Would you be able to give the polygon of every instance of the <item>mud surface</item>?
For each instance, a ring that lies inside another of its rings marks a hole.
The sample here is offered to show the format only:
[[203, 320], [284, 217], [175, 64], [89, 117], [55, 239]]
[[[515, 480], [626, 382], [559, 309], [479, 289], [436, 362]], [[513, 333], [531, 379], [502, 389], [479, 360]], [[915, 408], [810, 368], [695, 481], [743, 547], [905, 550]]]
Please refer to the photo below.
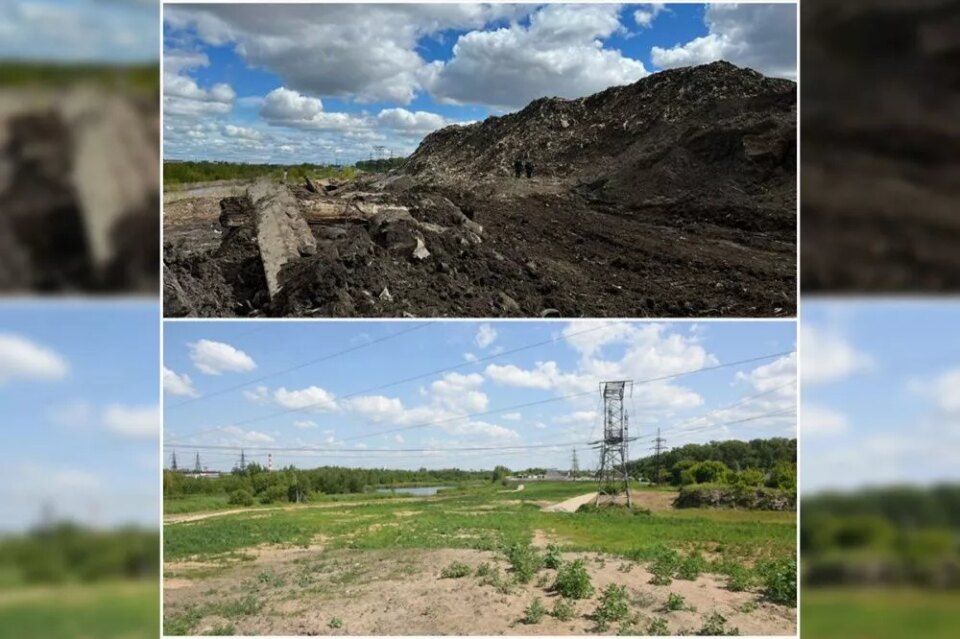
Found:
[[[722, 578], [704, 575], [695, 581], [675, 581], [669, 586], [650, 585], [651, 574], [642, 567], [596, 553], [563, 553], [564, 560], [584, 559], [596, 592], [591, 598], [572, 602], [576, 613], [569, 622], [546, 615], [539, 624], [523, 624], [524, 610], [537, 596], [549, 612], [558, 596], [533, 582], [505, 594], [473, 575], [456, 579], [440, 577], [442, 569], [457, 560], [475, 570], [483, 561], [505, 573], [510, 569], [500, 554], [471, 550], [421, 550], [387, 551], [327, 550], [319, 543], [308, 549], [277, 549], [256, 553], [248, 560], [209, 575], [211, 567], [169, 562], [165, 567], [164, 616], [168, 635], [171, 622], [205, 609], [214, 612], [201, 614], [192, 634], [204, 634], [230, 623], [238, 635], [560, 635], [617, 634], [622, 624], [615, 622], [603, 632], [590, 617], [599, 604], [599, 594], [609, 583], [627, 587], [634, 634], [644, 634], [651, 620], [663, 618], [672, 634], [696, 634], [714, 612], [725, 617], [727, 630], [738, 629], [741, 635], [793, 635], [796, 631], [796, 610], [762, 601], [757, 592], [729, 592]], [[256, 607], [257, 613], [225, 618], [215, 609], [243, 599], [249, 611]], [[689, 609], [667, 612], [664, 607], [670, 592], [683, 596]], [[543, 569], [544, 581], [553, 582], [554, 570]], [[333, 617], [342, 620], [341, 628], [330, 627]]]
[[960, 6], [947, 0], [806, 0], [801, 3], [803, 88], [802, 187], [802, 279], [804, 292], [940, 292], [960, 290], [960, 118]]
[[[700, 317], [793, 316], [796, 308], [796, 85], [722, 63], [666, 72], [580, 100], [539, 99], [520, 112], [465, 127], [449, 127], [428, 136], [402, 169], [387, 176], [363, 176], [355, 182], [313, 192], [301, 186], [290, 186], [318, 244], [316, 253], [291, 262], [280, 273], [280, 294], [267, 294], [249, 197], [222, 199], [218, 211], [207, 198], [172, 203], [171, 219], [166, 221], [164, 306], [166, 316], [326, 316], [349, 317], [451, 316], [578, 317]], [[532, 180], [512, 177], [512, 162], [518, 154], [528, 154], [538, 167]]]

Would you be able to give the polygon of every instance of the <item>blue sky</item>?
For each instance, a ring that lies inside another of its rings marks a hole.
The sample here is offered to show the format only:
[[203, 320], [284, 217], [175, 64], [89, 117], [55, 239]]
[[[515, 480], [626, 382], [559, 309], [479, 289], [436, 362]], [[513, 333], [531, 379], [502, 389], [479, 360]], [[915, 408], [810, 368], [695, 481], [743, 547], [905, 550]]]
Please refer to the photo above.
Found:
[[801, 480], [802, 490], [847, 489], [863, 486], [905, 482], [925, 484], [960, 479], [960, 346], [955, 337], [960, 321], [960, 303], [912, 301], [878, 302], [829, 300], [803, 303], [801, 338], [803, 394]]
[[[273, 465], [316, 466], [326, 464], [361, 466], [490, 468], [499, 462], [515, 468], [568, 465], [571, 447], [577, 444], [583, 468], [595, 464], [585, 444], [600, 433], [597, 383], [606, 379], [648, 380], [759, 356], [788, 352], [795, 348], [795, 327], [789, 322], [664, 323], [584, 322], [265, 322], [256, 324], [228, 322], [166, 322], [164, 329], [164, 410], [165, 464], [176, 449], [180, 463], [192, 464], [198, 449], [204, 466], [220, 470], [232, 468], [242, 446], [249, 460], [265, 463], [270, 448], [320, 448], [324, 452], [274, 451]], [[649, 446], [658, 425], [671, 446], [713, 439], [795, 436], [795, 356], [782, 354], [761, 361], [636, 385], [630, 407], [636, 457]], [[545, 448], [474, 451], [463, 448], [532, 446]], [[430, 373], [402, 384], [384, 385]], [[198, 446], [225, 446], [229, 449], [203, 449]], [[329, 357], [348, 348], [353, 352]]]
[[615, 85], [629, 84], [659, 70], [723, 59], [776, 76], [796, 78], [796, 10], [794, 5], [612, 4], [572, 5], [227, 5], [166, 5], [164, 16], [165, 93], [165, 157], [173, 159], [214, 159], [255, 162], [351, 162], [369, 157], [377, 145], [395, 155], [409, 155], [427, 133], [451, 124], [464, 124], [520, 108], [542, 96], [582, 97]]
[[18, 529], [35, 524], [45, 502], [59, 516], [103, 526], [132, 522], [155, 525], [159, 506], [158, 466], [159, 426], [159, 361], [158, 308], [155, 303], [6, 303], [0, 311], [0, 400], [5, 423], [5, 467], [12, 471], [0, 491], [0, 527], [5, 530]]
[[19, 59], [70, 62], [88, 62], [125, 63], [156, 62], [159, 58], [160, 39], [159, 32], [160, 9], [158, 0], [8, 0], [0, 5], [0, 59]]

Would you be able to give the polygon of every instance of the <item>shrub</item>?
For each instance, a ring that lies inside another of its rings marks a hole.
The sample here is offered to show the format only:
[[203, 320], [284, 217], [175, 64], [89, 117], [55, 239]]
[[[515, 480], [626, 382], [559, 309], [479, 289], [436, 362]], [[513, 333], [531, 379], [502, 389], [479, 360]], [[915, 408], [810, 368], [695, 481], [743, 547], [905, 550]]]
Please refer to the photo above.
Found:
[[554, 569], [558, 569], [562, 563], [562, 557], [560, 553], [559, 547], [553, 544], [549, 544], [546, 549], [546, 553], [544, 557], [544, 564], [547, 568]]
[[491, 573], [491, 569], [490, 564], [486, 562], [481, 562], [483, 563], [479, 564], [475, 572], [475, 577], [486, 577]]
[[671, 592], [669, 595], [664, 608], [668, 611], [677, 611], [687, 609], [687, 604], [684, 597], [676, 593]]
[[653, 576], [650, 581], [651, 584], [658, 585], [671, 585], [673, 576], [679, 567], [680, 561], [679, 555], [674, 551], [665, 547], [661, 546], [655, 550], [654, 560], [650, 567], [650, 571]]
[[758, 510], [791, 511], [796, 509], [796, 490], [787, 490], [763, 487], [740, 487], [721, 484], [695, 484], [682, 486], [674, 504], [678, 508], [740, 508]]
[[481, 578], [480, 585], [492, 585], [500, 594], [509, 594], [513, 592], [515, 584], [514, 581], [504, 576], [500, 569], [497, 567]]
[[629, 611], [628, 601], [625, 587], [612, 584], [603, 590], [600, 603], [593, 616], [599, 630], [607, 630], [611, 621], [619, 621], [627, 618]]
[[279, 485], [274, 485], [269, 487], [261, 493], [259, 499], [262, 504], [270, 504], [279, 501], [287, 501], [287, 490], [285, 486]]
[[796, 577], [797, 565], [795, 559], [772, 561], [762, 564], [759, 568], [764, 583], [763, 595], [769, 602], [796, 607], [797, 589]]
[[680, 561], [676, 573], [677, 579], [692, 581], [696, 580], [707, 567], [707, 562], [699, 552], [695, 552], [683, 557]]
[[232, 505], [251, 506], [254, 504], [254, 497], [246, 490], [241, 489], [232, 492], [227, 502]]
[[454, 561], [443, 569], [441, 573], [441, 578], [459, 578], [467, 576], [472, 573], [470, 566], [462, 562]]
[[574, 599], [582, 599], [591, 596], [594, 590], [582, 559], [578, 559], [572, 562], [562, 565], [558, 572], [552, 589], [563, 597]]
[[647, 635], [652, 636], [668, 636], [672, 634], [669, 630], [666, 619], [657, 617], [651, 620], [647, 628]]
[[727, 619], [715, 611], [706, 619], [703, 625], [697, 634], [703, 636], [732, 636], [739, 635], [739, 628], [732, 628], [728, 629], [726, 626]]
[[733, 592], [741, 592], [750, 589], [754, 584], [754, 578], [750, 571], [741, 565], [734, 564], [727, 569], [728, 580], [727, 583], [727, 589]]
[[327, 624], [329, 628], [334, 629], [338, 629], [343, 626], [343, 622], [340, 618], [335, 616], [331, 618]]
[[529, 583], [533, 577], [543, 567], [543, 558], [538, 554], [536, 550], [527, 544], [521, 543], [517, 543], [508, 547], [506, 554], [513, 570], [514, 576], [518, 583], [524, 584]]
[[553, 610], [551, 614], [553, 617], [561, 621], [569, 621], [574, 617], [575, 611], [573, 606], [570, 602], [563, 598], [559, 598], [555, 603]]
[[525, 609], [522, 622], [526, 624], [537, 624], [541, 622], [546, 613], [545, 609], [542, 605], [539, 598], [535, 598], [531, 604]]

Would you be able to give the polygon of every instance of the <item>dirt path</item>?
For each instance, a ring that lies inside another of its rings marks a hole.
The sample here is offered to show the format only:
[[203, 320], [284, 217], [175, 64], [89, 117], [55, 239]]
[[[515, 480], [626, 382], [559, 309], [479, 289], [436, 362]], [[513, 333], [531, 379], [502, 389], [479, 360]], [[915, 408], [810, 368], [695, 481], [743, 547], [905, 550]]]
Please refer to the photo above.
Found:
[[[327, 502], [315, 504], [303, 504], [272, 508], [250, 507], [216, 511], [208, 511], [195, 513], [168, 515], [164, 517], [163, 525], [195, 522], [212, 518], [250, 512], [267, 513], [283, 510], [287, 511], [301, 509], [318, 509], [343, 508], [376, 504], [386, 502], [382, 500], [369, 500], [349, 502]], [[394, 498], [387, 500], [392, 504], [445, 499], [442, 497], [413, 497], [409, 498]]]
[[571, 498], [561, 502], [547, 506], [542, 509], [545, 512], [567, 512], [571, 513], [576, 511], [581, 506], [595, 500], [597, 496], [596, 491], [586, 494]]

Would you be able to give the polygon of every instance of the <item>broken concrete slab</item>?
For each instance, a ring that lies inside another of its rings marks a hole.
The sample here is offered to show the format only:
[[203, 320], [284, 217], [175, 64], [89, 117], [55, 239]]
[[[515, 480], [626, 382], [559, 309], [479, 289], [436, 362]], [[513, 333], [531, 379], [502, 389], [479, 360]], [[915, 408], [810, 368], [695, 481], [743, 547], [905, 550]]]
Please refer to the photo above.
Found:
[[286, 187], [274, 184], [267, 180], [259, 180], [248, 188], [247, 196], [253, 208], [257, 242], [266, 279], [269, 294], [271, 298], [278, 293], [281, 288], [279, 274], [282, 268], [289, 262], [304, 256], [315, 254], [317, 249], [316, 241], [306, 221], [301, 214], [298, 202]]

